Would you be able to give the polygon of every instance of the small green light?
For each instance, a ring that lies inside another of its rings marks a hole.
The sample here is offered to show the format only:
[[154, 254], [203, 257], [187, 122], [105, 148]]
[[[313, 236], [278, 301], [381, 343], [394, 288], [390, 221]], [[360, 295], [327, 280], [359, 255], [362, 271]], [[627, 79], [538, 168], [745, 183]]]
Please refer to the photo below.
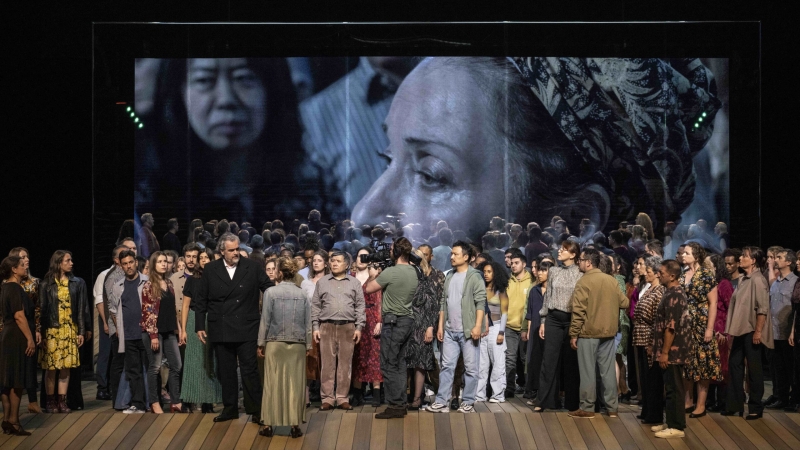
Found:
[[132, 111], [130, 114], [130, 117], [134, 117], [135, 115], [134, 111], [133, 113]]
[[139, 118], [138, 117], [134, 119], [134, 122], [138, 123], [139, 122]]
[[141, 122], [139, 125], [140, 130], [142, 127], [143, 129], [143, 125]]
[[126, 109], [127, 112], [130, 112], [131, 111], [131, 107], [129, 105]]
[[703, 120], [703, 119], [701, 116], [699, 119], [698, 117], [698, 122], [702, 122]]
[[695, 123], [694, 127], [697, 128], [699, 127], [699, 123]]
[[703, 112], [702, 115], [702, 117], [706, 117], [707, 113], [706, 115], [706, 112]]

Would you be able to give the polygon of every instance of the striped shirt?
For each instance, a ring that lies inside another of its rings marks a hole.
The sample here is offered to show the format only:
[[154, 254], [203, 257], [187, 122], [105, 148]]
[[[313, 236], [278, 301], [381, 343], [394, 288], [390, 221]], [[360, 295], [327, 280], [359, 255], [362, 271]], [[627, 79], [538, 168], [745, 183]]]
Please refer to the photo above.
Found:
[[389, 144], [382, 125], [389, 111], [396, 87], [387, 87], [383, 89], [375, 89], [375, 83], [382, 83], [381, 77], [370, 65], [366, 58], [362, 57], [357, 67], [335, 83], [300, 104], [300, 114], [305, 129], [303, 143], [312, 162], [325, 169], [333, 188], [341, 194], [343, 204], [335, 211], [331, 211], [334, 217], [348, 217], [356, 203], [365, 195], [387, 167], [387, 162], [380, 155]]
[[551, 267], [548, 271], [548, 286], [544, 296], [542, 308], [540, 311], [541, 324], [545, 324], [545, 319], [549, 310], [554, 309], [568, 313], [572, 313], [571, 300], [573, 292], [578, 281], [583, 275], [576, 263], [568, 267], [556, 266]]

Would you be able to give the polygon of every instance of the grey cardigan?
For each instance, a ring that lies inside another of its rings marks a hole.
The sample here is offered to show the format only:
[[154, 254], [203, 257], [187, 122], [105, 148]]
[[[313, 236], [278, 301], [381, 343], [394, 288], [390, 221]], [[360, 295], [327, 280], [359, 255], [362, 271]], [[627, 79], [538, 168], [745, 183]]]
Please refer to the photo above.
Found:
[[[486, 299], [486, 293], [485, 284], [482, 273], [476, 269], [470, 266], [467, 271], [465, 278], [461, 302], [462, 318], [463, 330], [466, 338], [471, 340], [471, 331], [476, 321], [476, 311], [485, 311]], [[449, 285], [455, 270], [450, 270], [445, 279], [443, 292], [440, 301], [440, 311], [444, 313], [444, 321], [447, 322], [448, 314], [447, 301]], [[481, 323], [481, 332], [485, 331], [483, 320]]]

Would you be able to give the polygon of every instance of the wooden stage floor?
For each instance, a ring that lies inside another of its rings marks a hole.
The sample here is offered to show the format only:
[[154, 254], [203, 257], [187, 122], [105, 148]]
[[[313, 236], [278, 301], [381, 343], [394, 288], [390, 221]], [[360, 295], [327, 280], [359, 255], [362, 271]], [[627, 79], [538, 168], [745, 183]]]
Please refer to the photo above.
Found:
[[[0, 449], [267, 449], [271, 450], [294, 449], [354, 449], [408, 450], [447, 449], [494, 450], [565, 449], [692, 449], [727, 450], [800, 449], [800, 413], [767, 412], [762, 420], [752, 421], [711, 414], [699, 419], [688, 419], [685, 439], [660, 440], [634, 417], [639, 411], [637, 406], [621, 405], [619, 419], [598, 415], [593, 419], [572, 420], [565, 412], [534, 413], [518, 398], [502, 404], [476, 404], [477, 414], [410, 412], [404, 420], [374, 420], [375, 407], [362, 407], [346, 413], [340, 410], [320, 412], [315, 408], [309, 409], [308, 422], [302, 426], [305, 435], [298, 439], [288, 438], [289, 427], [276, 429], [279, 434], [270, 439], [258, 436], [258, 426], [249, 422], [249, 416], [242, 415], [239, 420], [214, 424], [214, 414], [151, 414], [125, 415], [110, 409], [110, 401], [95, 401], [95, 382], [84, 381], [86, 410], [69, 414], [23, 414], [21, 418], [24, 427], [33, 433], [30, 437], [0, 435]], [[25, 399], [20, 411], [28, 411]]]

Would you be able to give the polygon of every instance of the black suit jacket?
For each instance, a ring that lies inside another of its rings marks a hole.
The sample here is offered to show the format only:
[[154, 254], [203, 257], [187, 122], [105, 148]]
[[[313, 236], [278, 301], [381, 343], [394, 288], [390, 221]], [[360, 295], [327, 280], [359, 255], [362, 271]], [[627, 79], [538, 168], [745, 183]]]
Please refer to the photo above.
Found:
[[[207, 330], [209, 342], [240, 342], [257, 340], [260, 321], [259, 301], [261, 292], [274, 285], [257, 263], [246, 258], [240, 258], [232, 280], [222, 259], [210, 262], [205, 266], [197, 294], [196, 331]], [[206, 330], [206, 318], [209, 325]]]

